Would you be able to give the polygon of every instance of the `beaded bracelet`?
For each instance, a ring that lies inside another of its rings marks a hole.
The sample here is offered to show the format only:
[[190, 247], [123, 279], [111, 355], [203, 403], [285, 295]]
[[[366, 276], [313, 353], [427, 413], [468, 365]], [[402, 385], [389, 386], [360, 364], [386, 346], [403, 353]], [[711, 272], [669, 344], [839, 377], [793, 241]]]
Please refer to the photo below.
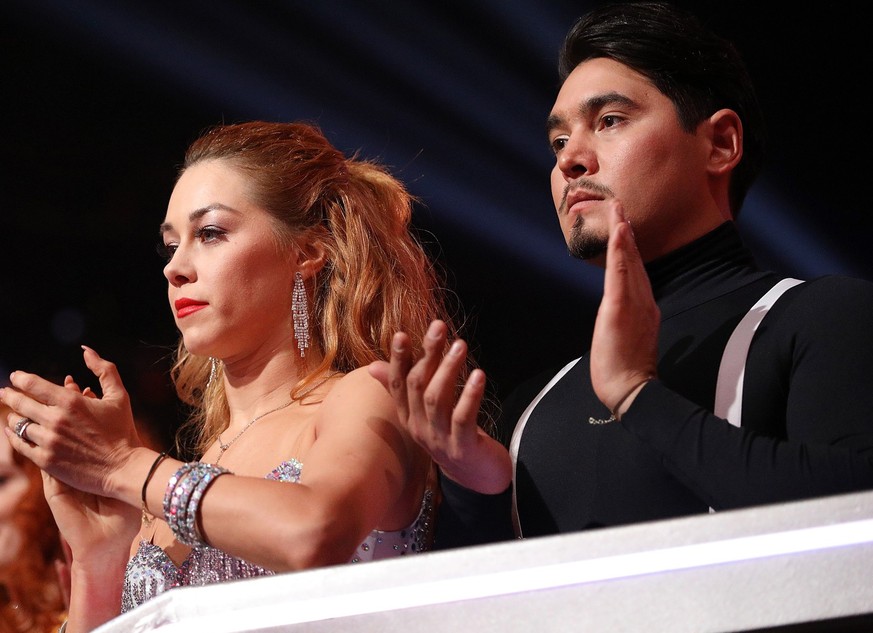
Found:
[[198, 516], [197, 511], [203, 494], [214, 478], [223, 473], [210, 471], [201, 474], [200, 478], [195, 484], [188, 506], [188, 511], [185, 516], [180, 518], [180, 529], [182, 533], [182, 542], [189, 541], [203, 543], [198, 525]]
[[203, 464], [198, 468], [200, 472], [187, 506], [184, 520], [180, 520], [180, 528], [179, 541], [187, 545], [194, 546], [202, 546], [207, 545], [201, 534], [200, 527], [199, 504], [204, 493], [214, 480], [218, 476], [231, 472], [220, 466], [209, 464]]
[[179, 499], [184, 491], [181, 485], [186, 479], [188, 474], [195, 465], [192, 463], [186, 463], [181, 466], [168, 482], [163, 501], [163, 507], [164, 517], [170, 528], [175, 533], [178, 528]]
[[189, 513], [190, 511], [190, 516], [195, 516], [197, 505], [192, 506], [192, 498], [204, 474], [196, 465], [188, 472], [187, 476], [180, 480], [176, 488], [178, 505], [177, 512], [174, 517], [175, 524], [171, 526], [174, 533], [179, 541], [187, 545], [195, 545], [190, 542], [189, 534], [186, 529]]
[[201, 499], [206, 490], [216, 477], [231, 472], [220, 466], [200, 462], [186, 463], [169, 479], [163, 502], [165, 519], [178, 541], [192, 547], [205, 546], [198, 524], [198, 512]]

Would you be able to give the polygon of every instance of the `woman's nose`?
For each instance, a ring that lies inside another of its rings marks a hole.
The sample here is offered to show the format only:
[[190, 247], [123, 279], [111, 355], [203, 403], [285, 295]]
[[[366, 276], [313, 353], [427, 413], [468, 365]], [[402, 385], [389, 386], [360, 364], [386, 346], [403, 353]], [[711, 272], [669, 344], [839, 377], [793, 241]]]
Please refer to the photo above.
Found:
[[170, 284], [178, 287], [194, 280], [195, 276], [194, 270], [189, 258], [183, 248], [178, 246], [163, 269], [164, 275]]

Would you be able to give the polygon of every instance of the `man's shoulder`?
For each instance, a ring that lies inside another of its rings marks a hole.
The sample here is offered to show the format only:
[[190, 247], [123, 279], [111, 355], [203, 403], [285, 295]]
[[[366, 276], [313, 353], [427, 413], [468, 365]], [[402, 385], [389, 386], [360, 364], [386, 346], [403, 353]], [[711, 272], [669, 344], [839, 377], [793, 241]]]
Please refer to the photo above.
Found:
[[818, 332], [840, 332], [844, 334], [855, 333], [857, 324], [867, 328], [873, 320], [873, 283], [864, 279], [841, 275], [825, 275], [808, 280], [786, 291], [783, 298], [777, 302], [767, 320], [767, 326], [778, 331], [790, 330], [795, 331], [805, 331], [813, 335]]
[[873, 292], [873, 281], [853, 276], [837, 274], [828, 274], [809, 279], [806, 283], [807, 286], [822, 289], [831, 289], [854, 288], [865, 290], [867, 292]]
[[853, 305], [873, 307], [873, 282], [864, 279], [843, 275], [824, 275], [807, 280], [790, 291], [786, 295], [789, 300], [787, 304], [792, 305], [797, 309], [811, 309], [815, 311], [827, 311], [842, 306], [849, 306]]

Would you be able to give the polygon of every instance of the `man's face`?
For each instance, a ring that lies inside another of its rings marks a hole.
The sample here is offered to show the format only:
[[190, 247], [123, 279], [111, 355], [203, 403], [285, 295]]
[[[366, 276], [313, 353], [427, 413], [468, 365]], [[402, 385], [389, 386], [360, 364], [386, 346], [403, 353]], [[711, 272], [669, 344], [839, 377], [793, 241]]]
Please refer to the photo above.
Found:
[[616, 199], [622, 204], [625, 216], [631, 223], [643, 258], [646, 262], [686, 244], [721, 222], [721, 218], [702, 220], [710, 206], [707, 165], [708, 143], [702, 134], [689, 134], [681, 128], [673, 103], [642, 75], [618, 62], [604, 58], [595, 58], [582, 63], [570, 74], [560, 90], [549, 118], [549, 141], [557, 159], [551, 174], [551, 189], [561, 228], [571, 254], [602, 264], [608, 236], [605, 200]]

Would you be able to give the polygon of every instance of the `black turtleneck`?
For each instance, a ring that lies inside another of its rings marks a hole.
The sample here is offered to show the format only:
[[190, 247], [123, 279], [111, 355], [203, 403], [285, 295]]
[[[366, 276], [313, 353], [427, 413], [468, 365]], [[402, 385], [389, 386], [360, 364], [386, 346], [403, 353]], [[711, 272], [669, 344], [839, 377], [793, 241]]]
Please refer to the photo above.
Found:
[[[591, 389], [587, 351], [544, 395], [528, 417], [518, 447], [515, 492], [522, 535], [527, 537], [633, 523], [781, 501], [873, 488], [873, 305], [873, 283], [831, 275], [789, 289], [761, 322], [748, 353], [743, 397], [743, 426], [739, 429], [712, 415], [716, 379], [724, 347], [738, 321], [780, 277], [758, 269], [732, 222], [728, 222], [694, 242], [646, 265], [662, 318], [659, 346], [659, 380], [646, 385], [620, 423], [589, 424], [589, 417], [605, 419], [610, 415]], [[444, 522], [438, 522], [436, 547], [447, 547], [508, 537], [509, 495], [487, 497], [444, 482]], [[525, 407], [550, 379], [551, 375], [517, 390], [504, 404], [503, 436], [508, 438]]]

